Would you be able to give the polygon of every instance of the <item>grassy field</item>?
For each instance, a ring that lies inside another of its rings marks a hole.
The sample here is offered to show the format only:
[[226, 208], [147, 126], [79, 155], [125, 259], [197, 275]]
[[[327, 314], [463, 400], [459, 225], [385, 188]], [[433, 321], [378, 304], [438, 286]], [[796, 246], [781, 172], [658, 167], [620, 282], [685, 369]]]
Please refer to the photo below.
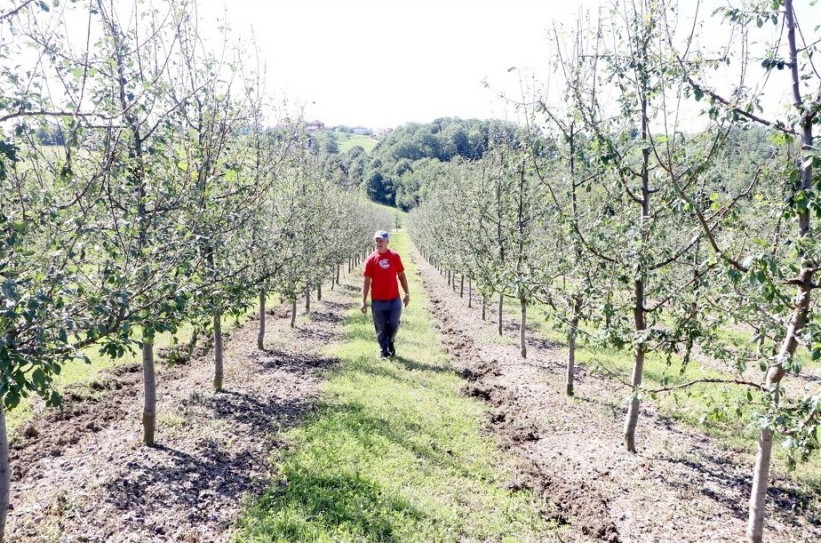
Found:
[[335, 133], [340, 154], [345, 153], [355, 146], [362, 146], [367, 153], [371, 152], [378, 142], [378, 140], [371, 136], [355, 134]]
[[[394, 541], [412, 542], [557, 541], [555, 528], [546, 524], [537, 511], [540, 505], [529, 492], [514, 492], [504, 489], [513, 474], [513, 461], [483, 429], [486, 406], [458, 393], [462, 382], [449, 367], [430, 315], [417, 272], [407, 263], [414, 303], [405, 311], [397, 344], [398, 357], [391, 361], [379, 361], [371, 319], [352, 309], [345, 318], [346, 342], [326, 347], [324, 354], [342, 361], [328, 376], [318, 410], [304, 425], [286, 433], [287, 450], [277, 452], [273, 458], [281, 478], [247, 510], [234, 541], [251, 542]], [[390, 244], [402, 254], [407, 254], [404, 233], [395, 233]]]
[[394, 207], [376, 203], [371, 201], [371, 205], [383, 210], [393, 217], [393, 224], [388, 227], [389, 232], [404, 227], [405, 221], [408, 213], [406, 212]]

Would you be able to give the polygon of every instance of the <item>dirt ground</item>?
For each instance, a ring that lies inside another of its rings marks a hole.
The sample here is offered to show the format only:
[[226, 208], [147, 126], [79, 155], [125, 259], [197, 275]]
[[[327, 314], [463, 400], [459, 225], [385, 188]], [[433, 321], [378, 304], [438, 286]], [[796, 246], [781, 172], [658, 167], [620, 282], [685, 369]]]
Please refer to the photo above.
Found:
[[[488, 309], [486, 322], [481, 319], [481, 300], [474, 299], [473, 307], [447, 284], [447, 278], [416, 256], [443, 338], [458, 370], [470, 381], [464, 392], [488, 401], [493, 408], [488, 422], [524, 460], [520, 485], [543, 491], [561, 512], [557, 520], [575, 525], [591, 541], [664, 543], [669, 542], [736, 542], [745, 540], [747, 510], [754, 458], [749, 454], [725, 450], [697, 431], [660, 416], [650, 402], [644, 402], [637, 431], [638, 454], [628, 454], [623, 446], [623, 426], [628, 391], [615, 386], [612, 381], [589, 373], [584, 365], [576, 366], [574, 399], [565, 397], [566, 351], [529, 332], [527, 360], [520, 357], [518, 343], [519, 323], [503, 323], [504, 337], [498, 337], [495, 311]], [[798, 492], [788, 480], [771, 480], [765, 542], [821, 542], [821, 520], [796, 511], [804, 509]]]
[[300, 421], [315, 403], [322, 371], [335, 363], [316, 354], [320, 345], [341, 340], [341, 314], [356, 298], [338, 287], [312, 306], [312, 319], [298, 319], [296, 329], [289, 328], [288, 308], [279, 308], [267, 317], [266, 351], [256, 350], [257, 319], [236, 330], [225, 343], [225, 391], [216, 394], [212, 392], [213, 364], [210, 354], [201, 355], [185, 364], [169, 367], [158, 364], [158, 447], [142, 447], [142, 373], [139, 364], [123, 367], [92, 385], [91, 389], [67, 394], [63, 411], [48, 410], [11, 438], [12, 491], [6, 532], [8, 542], [226, 542], [246, 496], [259, 495], [272, 475], [268, 461], [271, 451], [282, 445], [277, 433]]
[[[11, 438], [12, 492], [6, 531], [9, 542], [225, 542], [246, 499], [259, 494], [273, 474], [267, 460], [272, 450], [287, 446], [278, 434], [298, 422], [314, 405], [323, 371], [336, 363], [317, 354], [321, 345], [342, 340], [341, 315], [357, 302], [358, 277], [352, 275], [332, 291], [325, 287], [322, 302], [312, 302], [312, 319], [299, 318], [295, 329], [289, 328], [288, 308], [277, 308], [269, 317], [265, 352], [256, 350], [256, 319], [234, 332], [226, 343], [225, 392], [211, 392], [212, 362], [207, 354], [159, 372], [157, 448], [141, 445], [142, 378], [139, 365], [125, 366], [88, 387], [67, 394], [63, 411], [46, 410]], [[743, 541], [752, 458], [721, 449], [699, 433], [661, 418], [648, 403], [643, 409], [638, 432], [639, 454], [624, 453], [621, 436], [624, 391], [578, 367], [575, 400], [563, 395], [564, 351], [538, 338], [530, 341], [527, 361], [518, 356], [516, 324], [508, 323], [503, 340], [497, 338], [492, 317], [482, 322], [479, 307], [470, 308], [446, 283], [446, 279], [413, 254], [432, 302], [431, 308], [456, 369], [465, 379], [464, 393], [490, 403], [488, 429], [501, 435], [504, 445], [521, 458], [521, 474], [511, 485], [543, 492], [557, 507], [556, 521], [570, 524], [577, 541], [638, 542]], [[787, 481], [775, 480], [770, 496], [766, 542], [805, 542], [821, 540], [821, 520], [794, 513], [800, 504]]]

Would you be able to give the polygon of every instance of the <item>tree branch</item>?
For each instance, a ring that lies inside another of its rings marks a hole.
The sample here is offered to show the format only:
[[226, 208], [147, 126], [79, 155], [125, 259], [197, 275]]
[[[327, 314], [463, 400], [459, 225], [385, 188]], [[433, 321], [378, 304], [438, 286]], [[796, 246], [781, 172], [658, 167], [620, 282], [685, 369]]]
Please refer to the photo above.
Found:
[[16, 118], [23, 117], [72, 117], [95, 118], [101, 120], [109, 121], [114, 118], [100, 115], [96, 113], [85, 113], [74, 111], [55, 111], [35, 110], [33, 111], [19, 111], [2, 116], [0, 116], [0, 123]]
[[3, 22], [8, 19], [15, 16], [21, 11], [31, 4], [35, 3], [35, 0], [26, 0], [25, 2], [16, 8], [14, 8], [10, 11], [4, 14], [0, 14], [0, 22]]
[[703, 383], [734, 384], [753, 388], [762, 392], [766, 392], [766, 387], [757, 383], [736, 379], [705, 378], [703, 379], [697, 379], [683, 384], [655, 389], [645, 389], [645, 392], [654, 393], [668, 392], [688, 388], [697, 384]]

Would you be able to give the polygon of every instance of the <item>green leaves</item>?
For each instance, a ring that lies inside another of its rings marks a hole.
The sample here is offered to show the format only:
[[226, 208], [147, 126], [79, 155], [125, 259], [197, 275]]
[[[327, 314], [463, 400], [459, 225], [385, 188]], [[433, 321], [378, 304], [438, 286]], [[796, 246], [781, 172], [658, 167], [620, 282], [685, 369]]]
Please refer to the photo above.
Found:
[[17, 147], [14, 145], [0, 138], [0, 180], [6, 179], [7, 173], [8, 163], [14, 164], [19, 161], [17, 153]]
[[779, 58], [765, 58], [761, 63], [762, 68], [768, 71], [774, 69], [782, 70], [790, 66], [788, 62], [783, 59]]

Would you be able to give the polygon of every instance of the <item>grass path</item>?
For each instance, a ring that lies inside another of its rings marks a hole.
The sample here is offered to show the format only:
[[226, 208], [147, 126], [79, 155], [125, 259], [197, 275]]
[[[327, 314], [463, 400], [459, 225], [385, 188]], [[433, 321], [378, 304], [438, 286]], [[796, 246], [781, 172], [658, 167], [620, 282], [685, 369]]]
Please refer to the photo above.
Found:
[[[344, 316], [346, 342], [325, 347], [322, 354], [340, 359], [339, 365], [329, 373], [317, 410], [304, 424], [284, 434], [287, 447], [273, 454], [279, 477], [262, 497], [249, 506], [234, 540], [243, 542], [350, 541], [454, 542], [477, 541], [550, 541], [558, 538], [539, 512], [545, 507], [528, 492], [507, 490], [505, 485], [513, 478], [514, 461], [485, 430], [485, 408], [482, 404], [458, 393], [464, 382], [451, 370], [434, 327], [417, 269], [406, 255], [404, 259], [412, 293], [412, 305], [404, 312], [397, 342], [398, 357], [391, 361], [379, 361], [371, 318], [358, 312], [358, 280], [354, 276], [344, 287], [349, 297]], [[403, 256], [410, 253], [406, 236], [399, 231], [391, 243]]]

